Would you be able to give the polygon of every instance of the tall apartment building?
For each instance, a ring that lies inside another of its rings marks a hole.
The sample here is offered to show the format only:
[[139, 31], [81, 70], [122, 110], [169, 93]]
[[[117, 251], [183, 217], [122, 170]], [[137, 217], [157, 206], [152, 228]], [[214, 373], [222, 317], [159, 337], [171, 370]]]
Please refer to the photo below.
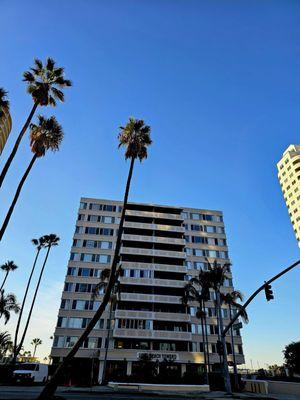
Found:
[[[229, 261], [228, 251], [222, 213], [217, 211], [149, 204], [129, 203], [122, 236], [121, 259], [123, 275], [120, 279], [120, 298], [113, 313], [113, 322], [108, 324], [109, 307], [105, 312], [94, 330], [77, 355], [76, 364], [81, 366], [80, 374], [91, 370], [89, 363], [93, 362], [95, 372], [101, 381], [106, 341], [110, 330], [107, 370], [111, 376], [113, 372], [124, 375], [134, 373], [139, 366], [138, 361], [143, 354], [150, 354], [153, 359], [161, 361], [165, 359], [174, 361], [179, 373], [198, 370], [204, 362], [203, 346], [200, 321], [196, 318], [197, 304], [183, 305], [181, 300], [183, 293], [183, 288], [191, 277], [197, 275], [200, 269], [207, 269], [207, 258], [211, 261], [217, 260], [221, 264]], [[101, 300], [101, 296], [94, 302], [91, 297], [93, 289], [98, 281], [102, 269], [109, 267], [112, 258], [121, 212], [122, 202], [117, 201], [82, 198], [80, 204], [69, 264], [68, 265], [51, 355], [55, 363], [65, 356], [93, 315]], [[212, 292], [212, 298], [206, 304], [210, 362], [215, 368], [219, 367], [220, 358], [216, 346], [218, 331]], [[237, 364], [244, 363], [241, 337], [239, 331], [234, 331], [234, 344]], [[232, 277], [230, 275], [223, 288], [224, 293], [233, 290]], [[228, 360], [232, 361], [231, 339], [228, 335]], [[225, 305], [222, 309], [226, 324], [229, 320], [228, 310]]]
[[277, 163], [278, 175], [279, 180], [290, 217], [299, 247], [300, 247], [300, 145], [289, 145], [283, 154], [281, 160]]
[[8, 110], [2, 109], [2, 110], [4, 114], [3, 115], [0, 119], [0, 156], [2, 152], [7, 140], [12, 128], [12, 120], [10, 114]]

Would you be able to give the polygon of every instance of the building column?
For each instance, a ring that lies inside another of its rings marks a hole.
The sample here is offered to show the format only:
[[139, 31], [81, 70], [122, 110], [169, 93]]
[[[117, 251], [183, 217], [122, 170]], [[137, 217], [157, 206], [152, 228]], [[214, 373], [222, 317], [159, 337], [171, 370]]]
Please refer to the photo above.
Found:
[[186, 372], [186, 364], [181, 364], [181, 377], [183, 377], [183, 376]]
[[132, 372], [132, 361], [127, 361], [127, 370], [126, 372], [127, 376], [130, 376]]
[[102, 360], [100, 360], [99, 365], [98, 381], [99, 385], [100, 384], [102, 383], [103, 371], [104, 365], [104, 361]]

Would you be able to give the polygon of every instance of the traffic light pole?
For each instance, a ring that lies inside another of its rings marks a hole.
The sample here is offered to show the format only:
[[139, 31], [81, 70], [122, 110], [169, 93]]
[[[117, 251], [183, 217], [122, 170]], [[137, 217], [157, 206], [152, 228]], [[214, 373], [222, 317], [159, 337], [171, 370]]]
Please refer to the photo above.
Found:
[[265, 286], [270, 284], [300, 264], [300, 260], [297, 261], [267, 281], [265, 281], [263, 285], [258, 288], [247, 300], [242, 306], [239, 312], [232, 318], [230, 322], [222, 332], [221, 335], [224, 339], [226, 335], [229, 330], [236, 320], [240, 317], [242, 313], [246, 308], [252, 301], [261, 291], [265, 289]]

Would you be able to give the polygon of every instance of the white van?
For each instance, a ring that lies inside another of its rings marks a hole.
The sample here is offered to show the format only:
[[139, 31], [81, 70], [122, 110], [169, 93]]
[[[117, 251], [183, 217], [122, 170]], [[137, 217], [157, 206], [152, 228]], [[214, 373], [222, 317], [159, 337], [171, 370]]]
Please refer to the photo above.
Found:
[[42, 383], [46, 382], [48, 375], [48, 365], [46, 364], [42, 364], [35, 362], [28, 363], [30, 362], [26, 363], [23, 363], [18, 366], [18, 369], [13, 372], [14, 381], [17, 383]]

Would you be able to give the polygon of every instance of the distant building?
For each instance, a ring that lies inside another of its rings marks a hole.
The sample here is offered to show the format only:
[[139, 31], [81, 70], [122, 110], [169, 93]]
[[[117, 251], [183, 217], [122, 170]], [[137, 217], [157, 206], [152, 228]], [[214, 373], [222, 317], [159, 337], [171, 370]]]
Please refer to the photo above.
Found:
[[278, 176], [279, 180], [290, 217], [297, 240], [300, 248], [300, 145], [293, 145], [288, 146], [283, 155], [281, 159], [277, 164], [278, 172]]
[[0, 156], [2, 152], [7, 140], [12, 128], [12, 120], [9, 111], [5, 110], [1, 110], [5, 113], [4, 114], [0, 119]]
[[[110, 331], [107, 370], [108, 374], [128, 375], [135, 374], [139, 366], [139, 359], [147, 355], [160, 362], [166, 359], [175, 362], [173, 369], [180, 375], [197, 371], [203, 367], [204, 359], [201, 324], [196, 315], [198, 303], [192, 303], [187, 306], [182, 304], [183, 289], [189, 279], [199, 274], [199, 270], [208, 268], [207, 259], [223, 264], [229, 262], [229, 258], [222, 212], [218, 211], [191, 208], [137, 203], [129, 203], [126, 213], [120, 255], [123, 275], [120, 279], [120, 298], [113, 313], [113, 322], [109, 325], [109, 306], [72, 363], [74, 380], [82, 379], [85, 372], [89, 374], [94, 367], [94, 379], [101, 381], [108, 329]], [[122, 202], [118, 201], [82, 198], [80, 203], [69, 263], [68, 265], [51, 355], [54, 365], [64, 358], [90, 320], [101, 301], [102, 295], [95, 301], [91, 298], [92, 291], [99, 280], [101, 270], [110, 266], [115, 245], [122, 207]], [[217, 352], [218, 333], [214, 299], [214, 291], [206, 303], [208, 339], [209, 343], [210, 362], [215, 370], [219, 368], [220, 358]], [[234, 347], [237, 364], [243, 364], [244, 360], [240, 330], [234, 329]], [[233, 290], [231, 273], [225, 281], [222, 291], [226, 293]], [[230, 335], [227, 339], [228, 359], [231, 363], [233, 359]], [[222, 309], [225, 324], [229, 323], [229, 310], [225, 304]]]

